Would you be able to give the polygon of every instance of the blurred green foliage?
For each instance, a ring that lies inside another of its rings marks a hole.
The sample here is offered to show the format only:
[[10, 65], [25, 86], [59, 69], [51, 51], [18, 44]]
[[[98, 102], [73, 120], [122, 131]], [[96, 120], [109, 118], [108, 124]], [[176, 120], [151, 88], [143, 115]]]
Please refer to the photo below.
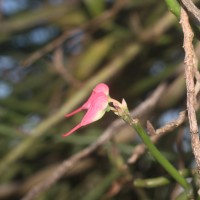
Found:
[[[93, 87], [99, 82], [106, 82], [110, 87], [110, 95], [119, 100], [125, 98], [131, 110], [145, 100], [159, 84], [166, 82], [168, 86], [154, 110], [140, 117], [141, 122], [145, 124], [148, 119], [157, 127], [161, 126], [177, 117], [180, 110], [184, 110], [186, 101], [182, 67], [184, 56], [182, 45], [183, 35], [178, 20], [170, 11], [170, 1], [167, 1], [169, 9], [164, 1], [150, 0], [129, 0], [121, 1], [85, 0], [81, 1], [59, 0], [1, 0], [0, 17], [0, 154], [0, 199], [21, 199], [33, 187], [52, 174], [56, 165], [93, 143], [116, 118], [112, 113], [108, 113], [101, 120], [79, 130], [74, 134], [64, 139], [60, 136], [81, 121], [81, 113], [67, 120], [64, 115], [80, 105], [89, 95]], [[115, 200], [148, 199], [156, 199], [163, 200], [174, 199], [174, 195], [179, 191], [173, 181], [167, 179], [167, 184], [161, 187], [157, 186], [150, 189], [142, 188], [132, 185], [135, 178], [146, 179], [160, 177], [165, 178], [166, 174], [159, 164], [146, 152], [135, 164], [129, 165], [125, 172], [120, 167], [125, 164], [135, 148], [140, 142], [134, 132], [126, 127], [121, 127], [113, 139], [97, 151], [74, 167], [74, 171], [63, 177], [48, 190], [37, 197], [38, 200], [62, 200], [66, 199], [75, 200], [81, 199], [88, 200], [111, 199]], [[157, 145], [159, 149], [177, 169], [191, 168], [194, 164], [187, 124], [185, 124], [161, 138]], [[195, 189], [196, 182], [192, 181]], [[174, 12], [178, 13], [176, 6]]]

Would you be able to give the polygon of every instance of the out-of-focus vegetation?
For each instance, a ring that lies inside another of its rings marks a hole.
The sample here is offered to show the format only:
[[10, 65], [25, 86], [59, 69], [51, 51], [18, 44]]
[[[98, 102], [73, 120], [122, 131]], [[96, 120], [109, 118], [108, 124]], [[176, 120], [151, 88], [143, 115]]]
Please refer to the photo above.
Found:
[[[30, 189], [52, 175], [58, 165], [97, 140], [117, 117], [108, 112], [101, 120], [79, 130], [69, 137], [62, 138], [61, 134], [67, 132], [81, 121], [82, 113], [68, 119], [63, 116], [76, 108], [88, 97], [93, 87], [100, 82], [109, 84], [111, 96], [120, 100], [125, 98], [131, 110], [146, 99], [159, 84], [166, 82], [167, 87], [154, 108], [139, 117], [145, 128], [147, 119], [157, 128], [175, 119], [181, 110], [186, 110], [186, 96], [183, 71], [184, 52], [182, 48], [183, 34], [177, 18], [169, 11], [167, 5], [164, 1], [152, 0], [81, 0], [0, 0], [0, 158], [0, 199], [20, 199], [27, 194]], [[76, 200], [80, 199], [89, 200], [109, 199], [122, 200], [147, 200], [153, 199], [166, 200], [173, 199], [181, 193], [181, 189], [167, 174], [147, 151], [133, 164], [126, 163], [137, 145], [141, 142], [134, 131], [125, 125], [115, 132], [115, 137], [89, 156], [79, 162], [73, 169], [35, 199], [42, 200]], [[157, 145], [162, 154], [179, 170], [194, 167], [194, 159], [191, 149], [188, 127], [186, 123], [161, 138]], [[153, 185], [132, 183], [141, 179], [151, 179], [155, 182], [159, 177], [165, 182]], [[184, 175], [189, 177], [193, 176], [188, 171]]]

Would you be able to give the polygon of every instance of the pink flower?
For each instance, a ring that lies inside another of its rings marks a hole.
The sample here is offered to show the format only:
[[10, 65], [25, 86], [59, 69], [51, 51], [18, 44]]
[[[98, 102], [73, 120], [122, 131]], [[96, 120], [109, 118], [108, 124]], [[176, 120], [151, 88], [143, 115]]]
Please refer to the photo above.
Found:
[[87, 125], [98, 120], [104, 115], [108, 108], [109, 96], [109, 89], [107, 85], [103, 83], [100, 83], [94, 88], [92, 93], [88, 100], [79, 108], [72, 112], [64, 116], [69, 117], [83, 110], [87, 110], [87, 111], [83, 118], [81, 122], [70, 131], [69, 132], [62, 135], [64, 137], [68, 136], [83, 126]]

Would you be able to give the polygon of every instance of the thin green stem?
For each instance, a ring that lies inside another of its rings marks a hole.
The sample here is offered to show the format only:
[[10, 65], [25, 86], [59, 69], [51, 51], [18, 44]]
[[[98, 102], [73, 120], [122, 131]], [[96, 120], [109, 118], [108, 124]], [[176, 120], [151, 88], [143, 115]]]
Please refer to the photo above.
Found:
[[160, 152], [157, 148], [152, 142], [146, 132], [138, 121], [138, 122], [132, 124], [132, 126], [137, 132], [144, 143], [152, 155], [160, 164], [179, 184], [185, 189], [188, 190], [190, 189], [190, 186], [184, 178], [179, 173], [174, 167]]
[[[134, 186], [139, 187], [150, 188], [154, 188], [166, 185], [168, 185], [172, 180], [166, 177], [162, 176], [160, 177], [153, 178], [147, 179], [135, 179], [134, 182]], [[183, 175], [185, 177], [190, 176], [188, 175], [192, 175], [191, 174], [190, 170], [186, 169], [182, 169], [184, 170], [180, 170], [179, 173]]]
[[147, 188], [154, 188], [167, 185], [170, 183], [170, 180], [164, 177], [155, 177], [157, 178], [145, 179], [138, 179], [134, 180], [134, 186], [138, 187]]
[[177, 0], [165, 0], [165, 1], [167, 5], [169, 10], [179, 19], [180, 17], [180, 5]]

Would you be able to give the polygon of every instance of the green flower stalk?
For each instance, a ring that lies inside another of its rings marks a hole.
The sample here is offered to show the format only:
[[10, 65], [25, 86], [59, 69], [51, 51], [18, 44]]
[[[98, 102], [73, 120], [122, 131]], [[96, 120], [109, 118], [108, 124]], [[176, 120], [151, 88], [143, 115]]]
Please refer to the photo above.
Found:
[[[103, 117], [106, 111], [112, 111], [121, 118], [128, 124], [137, 131], [138, 134], [152, 155], [160, 164], [173, 178], [175, 180], [185, 189], [189, 197], [190, 195], [191, 197], [191, 191], [192, 191], [190, 186], [185, 179], [173, 166], [160, 152], [155, 145], [154, 145], [149, 137], [146, 132], [141, 125], [138, 119], [133, 119], [131, 116], [129, 111], [125, 100], [123, 98], [122, 103], [121, 103], [114, 99], [109, 96], [109, 88], [106, 84], [102, 83], [99, 83], [93, 90], [88, 100], [79, 108], [71, 113], [70, 113], [64, 116], [69, 117], [83, 110], [87, 110], [87, 111], [81, 122], [75, 127], [70, 131], [65, 134], [62, 135], [65, 136], [63, 137], [68, 136], [83, 126], [85, 126], [98, 120]], [[113, 106], [109, 105], [109, 103], [113, 104]]]
[[114, 107], [110, 110], [113, 110], [114, 113], [120, 117], [127, 123], [136, 130], [136, 131], [148, 149], [152, 155], [168, 173], [181, 185], [184, 189], [188, 191], [188, 195], [190, 195], [191, 191], [190, 185], [187, 182], [184, 177], [180, 175], [180, 174], [173, 166], [160, 152], [157, 148], [152, 142], [148, 135], [141, 125], [138, 119], [133, 119], [131, 116], [126, 103], [124, 99], [123, 98], [122, 103], [119, 102], [114, 99], [110, 98], [109, 101], [112, 102]]

